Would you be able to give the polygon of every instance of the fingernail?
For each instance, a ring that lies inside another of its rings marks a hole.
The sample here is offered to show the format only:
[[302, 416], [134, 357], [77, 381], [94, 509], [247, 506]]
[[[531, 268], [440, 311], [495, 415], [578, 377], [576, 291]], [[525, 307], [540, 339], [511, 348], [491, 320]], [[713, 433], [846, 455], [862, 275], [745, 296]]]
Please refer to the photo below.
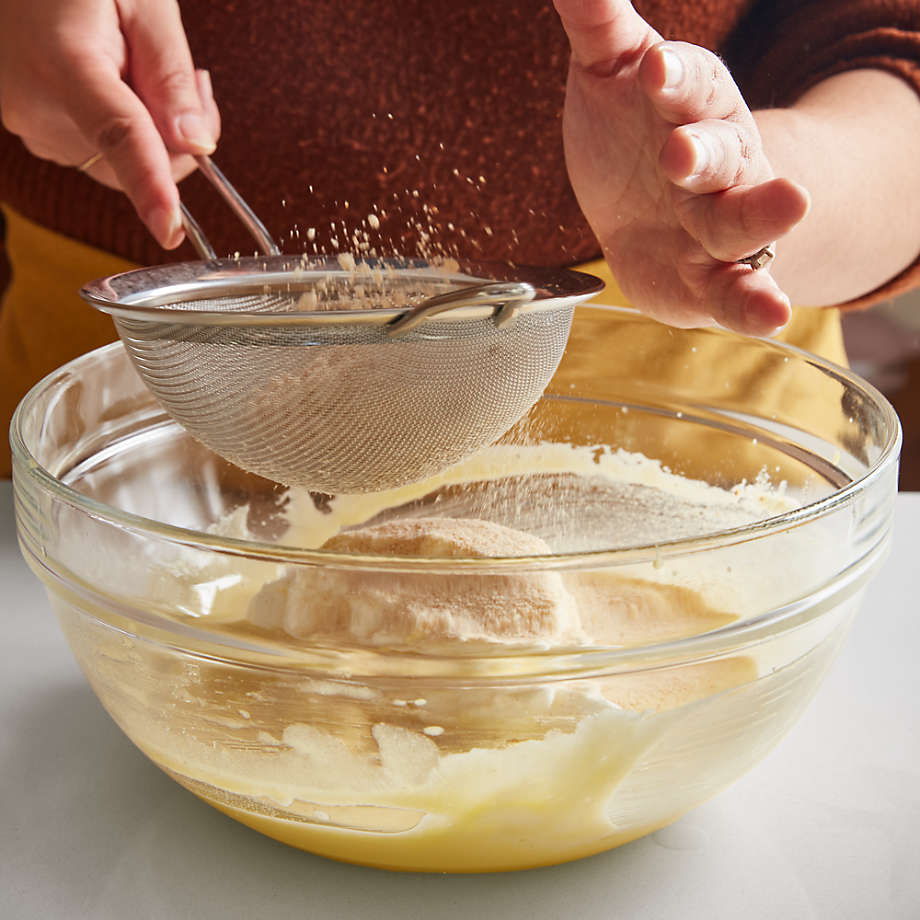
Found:
[[174, 249], [181, 243], [183, 236], [181, 217], [177, 209], [156, 208], [150, 213], [149, 226], [154, 236], [165, 249]]
[[194, 112], [188, 112], [178, 115], [175, 123], [178, 132], [187, 142], [197, 148], [200, 153], [211, 154], [215, 149], [216, 145], [203, 117], [199, 114]]
[[668, 89], [675, 89], [681, 82], [684, 75], [684, 70], [682, 62], [679, 56], [672, 51], [665, 49], [661, 51], [665, 69], [665, 75], [663, 88]]
[[705, 171], [709, 165], [710, 161], [709, 149], [706, 143], [697, 135], [692, 133], [688, 135], [693, 151], [693, 164], [691, 174], [686, 178], [691, 179], [698, 177]]

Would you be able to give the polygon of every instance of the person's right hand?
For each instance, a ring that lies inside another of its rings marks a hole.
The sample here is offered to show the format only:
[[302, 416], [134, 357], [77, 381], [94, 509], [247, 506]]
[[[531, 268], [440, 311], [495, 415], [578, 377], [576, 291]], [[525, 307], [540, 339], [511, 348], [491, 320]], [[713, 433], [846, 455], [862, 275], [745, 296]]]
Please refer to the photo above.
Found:
[[221, 125], [206, 71], [195, 71], [176, 0], [0, 0], [0, 115], [7, 130], [19, 136], [33, 154], [66, 166], [78, 166], [97, 153], [103, 157], [87, 170], [98, 181], [124, 191], [155, 238], [164, 248], [176, 248], [183, 238], [176, 182], [196, 168], [190, 155], [213, 152]]

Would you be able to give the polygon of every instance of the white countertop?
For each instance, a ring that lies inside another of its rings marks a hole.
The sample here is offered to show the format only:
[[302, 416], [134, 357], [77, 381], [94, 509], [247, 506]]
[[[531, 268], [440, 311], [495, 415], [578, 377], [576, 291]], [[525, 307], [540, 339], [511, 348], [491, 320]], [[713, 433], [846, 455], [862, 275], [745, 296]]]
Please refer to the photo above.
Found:
[[16, 547], [10, 483], [0, 483], [0, 583], [3, 635], [0, 651], [0, 916], [8, 920], [23, 918], [165, 918], [275, 918], [407, 920], [512, 920], [642, 918], [897, 920], [920, 919], [920, 667], [920, 556], [920, 494], [899, 495], [893, 552], [872, 585], [843, 652], [802, 720], [768, 758], [724, 793], [669, 828], [614, 851], [563, 866], [508, 874], [468, 876], [397, 874], [339, 864], [285, 847], [238, 824], [196, 799], [147, 761], [110, 721], [74, 663], [39, 583], [29, 572]]

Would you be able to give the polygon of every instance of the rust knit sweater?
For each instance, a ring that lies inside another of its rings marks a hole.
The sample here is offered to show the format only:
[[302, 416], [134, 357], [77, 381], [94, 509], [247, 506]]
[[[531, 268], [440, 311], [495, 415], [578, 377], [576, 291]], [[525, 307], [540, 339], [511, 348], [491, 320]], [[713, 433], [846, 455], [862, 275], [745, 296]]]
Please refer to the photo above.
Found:
[[[598, 248], [579, 211], [565, 174], [560, 127], [568, 53], [567, 41], [549, 0], [401, 0], [397, 3], [363, 0], [299, 3], [288, 0], [182, 0], [182, 13], [196, 64], [210, 70], [225, 126], [216, 159], [289, 252], [309, 248], [305, 233], [313, 227], [319, 249], [327, 249], [376, 207], [388, 213], [373, 241], [383, 250], [415, 253], [419, 223], [443, 247], [479, 257], [512, 258], [522, 264], [570, 264], [596, 256]], [[752, 107], [787, 104], [816, 80], [847, 67], [872, 66], [895, 71], [920, 89], [920, 0], [636, 0], [636, 9], [666, 37], [690, 41], [720, 51], [735, 73]], [[188, 243], [171, 255], [161, 251], [143, 228], [125, 198], [75, 171], [32, 158], [16, 137], [0, 131], [0, 200], [36, 223], [141, 264], [195, 257]], [[222, 253], [251, 247], [249, 242], [199, 175], [184, 181], [181, 194]]]

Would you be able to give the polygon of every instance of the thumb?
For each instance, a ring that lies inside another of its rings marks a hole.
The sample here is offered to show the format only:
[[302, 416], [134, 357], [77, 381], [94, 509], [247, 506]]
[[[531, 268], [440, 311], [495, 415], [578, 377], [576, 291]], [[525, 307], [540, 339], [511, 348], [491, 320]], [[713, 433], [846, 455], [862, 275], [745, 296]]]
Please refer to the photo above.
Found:
[[130, 52], [130, 83], [149, 111], [170, 153], [211, 154], [217, 145], [212, 115], [204, 109], [193, 62], [176, 0], [136, 0], [128, 11], [122, 27]]
[[583, 68], [599, 76], [608, 75], [615, 70], [624, 55], [641, 52], [663, 39], [638, 14], [629, 0], [554, 0], [554, 5], [569, 39], [573, 60]]

